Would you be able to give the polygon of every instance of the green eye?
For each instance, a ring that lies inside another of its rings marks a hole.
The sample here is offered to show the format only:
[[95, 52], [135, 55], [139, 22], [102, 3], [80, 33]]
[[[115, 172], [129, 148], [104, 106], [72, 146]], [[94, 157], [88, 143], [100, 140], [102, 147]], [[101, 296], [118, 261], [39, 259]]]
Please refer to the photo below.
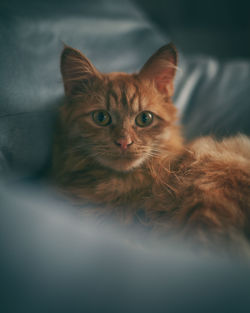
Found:
[[140, 127], [146, 127], [150, 125], [153, 121], [153, 114], [150, 112], [148, 111], [144, 111], [137, 115], [137, 116], [135, 120], [137, 125]]
[[92, 113], [92, 117], [95, 123], [101, 126], [106, 126], [110, 124], [112, 120], [111, 121], [111, 117], [110, 115], [107, 111], [103, 110], [98, 110], [93, 112]]

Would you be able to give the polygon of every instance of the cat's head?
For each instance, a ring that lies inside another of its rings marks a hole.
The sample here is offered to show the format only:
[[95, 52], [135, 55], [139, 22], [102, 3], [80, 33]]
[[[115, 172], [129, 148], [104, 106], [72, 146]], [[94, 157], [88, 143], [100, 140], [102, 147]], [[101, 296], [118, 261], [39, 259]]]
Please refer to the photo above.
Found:
[[177, 63], [177, 53], [173, 44], [168, 44], [157, 51], [146, 63], [137, 74], [114, 73], [104, 74], [99, 72], [85, 56], [79, 51], [67, 46], [63, 50], [61, 58], [61, 69], [67, 101], [61, 112], [65, 129], [71, 145], [71, 149], [77, 151], [79, 156], [90, 157], [101, 165], [117, 171], [128, 171], [142, 165], [145, 161], [158, 156], [163, 152], [171, 154], [180, 146], [180, 140], [178, 134], [178, 129], [175, 124], [176, 116], [176, 110], [171, 101], [173, 93], [173, 84]]

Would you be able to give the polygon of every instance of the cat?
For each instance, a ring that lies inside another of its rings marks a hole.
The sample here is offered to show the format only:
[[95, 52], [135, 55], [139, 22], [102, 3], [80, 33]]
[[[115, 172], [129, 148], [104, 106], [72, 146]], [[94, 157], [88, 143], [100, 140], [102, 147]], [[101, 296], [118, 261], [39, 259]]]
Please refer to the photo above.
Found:
[[171, 43], [159, 49], [146, 63], [138, 73], [129, 74], [117, 72], [106, 74], [99, 72], [86, 56], [79, 51], [68, 46], [64, 47], [61, 57], [61, 69], [65, 93], [65, 102], [60, 108], [59, 119], [55, 139], [53, 158], [53, 176], [58, 186], [78, 205], [88, 202], [95, 204], [90, 213], [99, 216], [115, 216], [123, 223], [139, 222], [162, 234], [173, 234], [208, 244], [232, 242], [239, 237], [248, 241], [250, 237], [250, 138], [240, 135], [218, 141], [210, 137], [199, 138], [190, 143], [186, 143], [182, 136], [181, 129], [177, 124], [177, 110], [171, 101], [174, 91], [174, 80], [176, 72], [178, 55], [175, 46]]

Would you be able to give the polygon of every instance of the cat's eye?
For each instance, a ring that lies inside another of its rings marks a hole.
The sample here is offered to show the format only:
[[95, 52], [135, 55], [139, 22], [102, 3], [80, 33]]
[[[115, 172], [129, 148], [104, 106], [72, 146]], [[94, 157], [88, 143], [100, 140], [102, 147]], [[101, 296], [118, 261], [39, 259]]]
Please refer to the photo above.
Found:
[[137, 116], [135, 120], [137, 125], [140, 127], [146, 127], [150, 125], [153, 121], [153, 113], [152, 113], [148, 111], [144, 111], [137, 115]]
[[92, 117], [95, 123], [101, 126], [106, 126], [110, 124], [112, 120], [110, 115], [107, 111], [103, 110], [98, 110], [93, 112], [92, 113]]

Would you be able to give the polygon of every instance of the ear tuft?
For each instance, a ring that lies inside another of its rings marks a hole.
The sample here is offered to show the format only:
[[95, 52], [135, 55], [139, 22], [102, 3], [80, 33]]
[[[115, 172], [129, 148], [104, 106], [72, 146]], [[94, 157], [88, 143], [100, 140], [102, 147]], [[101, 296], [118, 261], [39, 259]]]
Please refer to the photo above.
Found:
[[169, 44], [162, 47], [154, 54], [152, 55], [140, 71], [139, 75], [142, 79], [146, 79], [154, 82], [159, 92], [165, 94], [170, 97], [173, 95], [174, 89], [173, 82], [174, 84], [174, 79], [177, 67], [178, 56], [176, 48], [173, 43], [169, 43]]
[[61, 71], [63, 79], [65, 92], [66, 96], [69, 96], [74, 94], [82, 88], [82, 92], [84, 90], [84, 86], [86, 86], [89, 80], [94, 77], [100, 77], [100, 74], [96, 68], [92, 64], [87, 57], [82, 54], [79, 50], [71, 48], [71, 47], [64, 44], [64, 48], [61, 55]]

